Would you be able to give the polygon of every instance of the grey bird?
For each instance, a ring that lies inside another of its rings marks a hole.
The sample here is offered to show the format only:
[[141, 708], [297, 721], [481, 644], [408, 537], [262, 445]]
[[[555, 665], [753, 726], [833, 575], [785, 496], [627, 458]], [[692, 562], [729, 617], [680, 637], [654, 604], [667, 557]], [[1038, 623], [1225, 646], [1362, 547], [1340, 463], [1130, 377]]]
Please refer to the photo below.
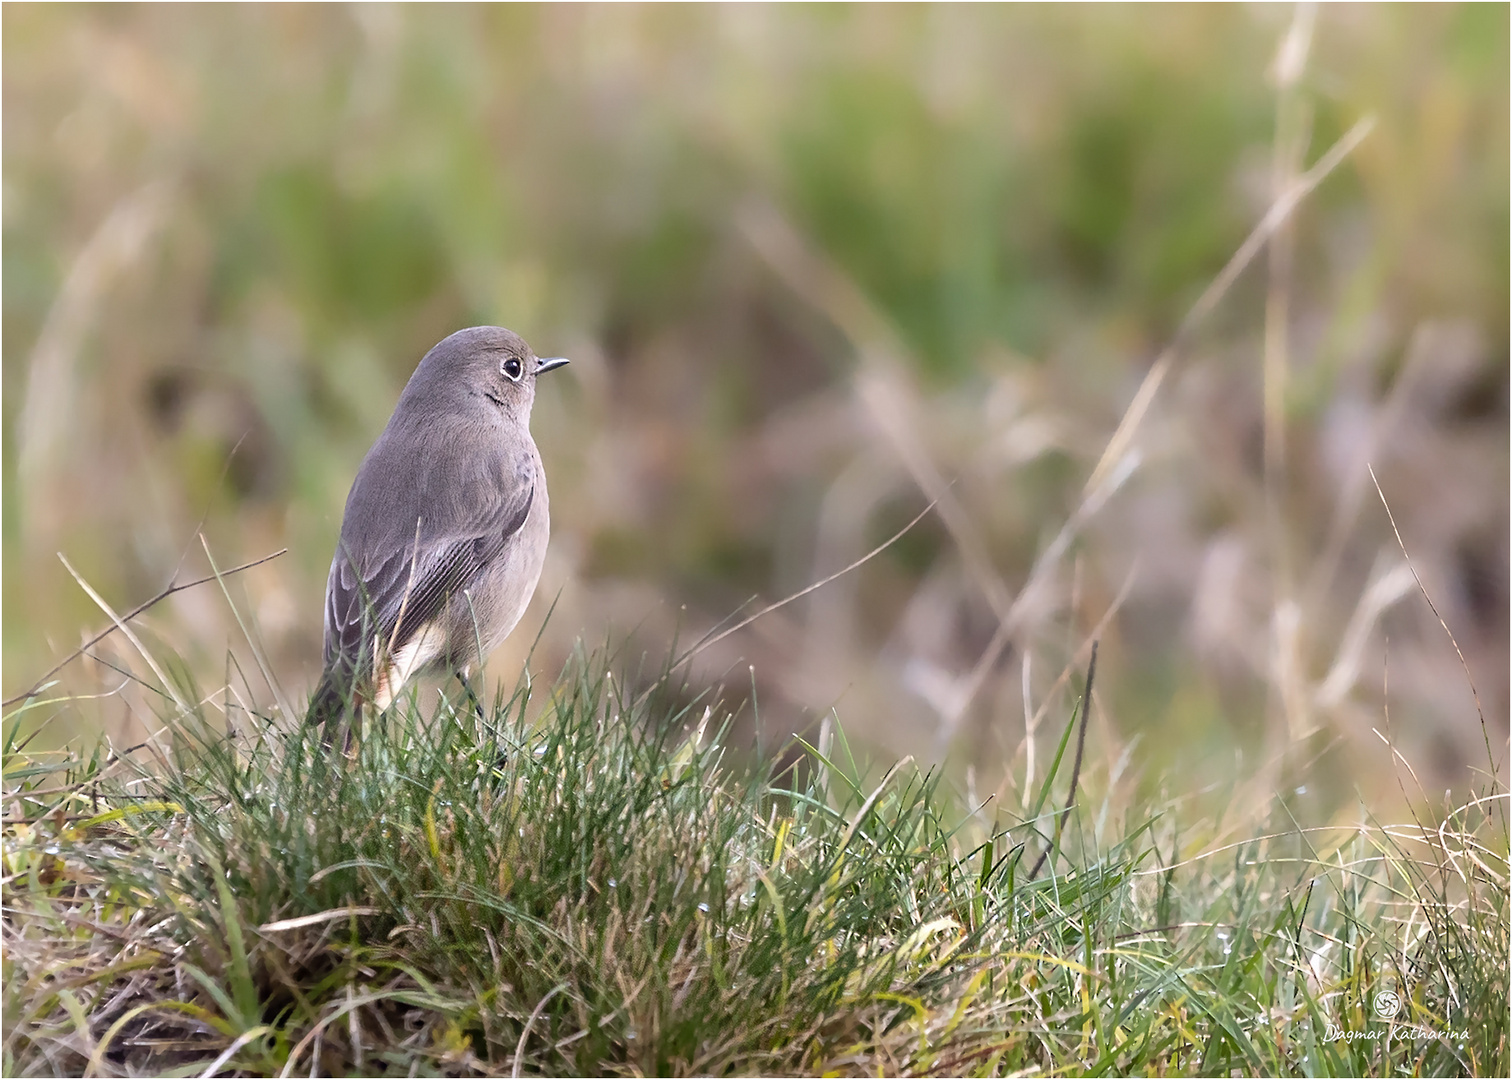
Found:
[[569, 363], [565, 358], [538, 359], [523, 339], [505, 328], [485, 326], [461, 330], [444, 339], [424, 356], [402, 393], [387, 426], [364, 458], [350, 491], [326, 589], [324, 616], [324, 668], [306, 722], [326, 724], [368, 706], [385, 710], [409, 680], [421, 674], [456, 673], [476, 708], [482, 709], [467, 679], [470, 669], [503, 641], [525, 612], [542, 571], [549, 535], [549, 505], [543, 465], [529, 429], [536, 377]]

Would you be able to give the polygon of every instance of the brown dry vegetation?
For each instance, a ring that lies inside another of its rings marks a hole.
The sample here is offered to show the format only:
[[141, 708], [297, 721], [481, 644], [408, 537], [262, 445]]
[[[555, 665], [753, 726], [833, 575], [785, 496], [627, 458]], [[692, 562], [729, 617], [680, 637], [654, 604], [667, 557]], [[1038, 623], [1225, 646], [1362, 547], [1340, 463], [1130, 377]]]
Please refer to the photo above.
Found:
[[[56, 560], [60, 550], [118, 611], [207, 566], [198, 531], [221, 566], [290, 548], [231, 584], [281, 692], [265, 686], [225, 598], [213, 587], [180, 592], [139, 621], [143, 636], [182, 655], [217, 709], [277, 700], [296, 714], [318, 665], [320, 593], [347, 483], [422, 350], [458, 325], [499, 321], [576, 363], [539, 401], [535, 429], [551, 479], [555, 537], [535, 607], [491, 668], [509, 686], [551, 607], [531, 668], [554, 674], [578, 639], [610, 640], [655, 668], [675, 632], [691, 640], [751, 598], [777, 599], [850, 563], [935, 498], [939, 511], [875, 561], [709, 650], [696, 677], [757, 695], [768, 736], [808, 726], [829, 710], [879, 752], [974, 763], [956, 781], [986, 793], [1034, 748], [1034, 718], [1067, 706], [1065, 670], [1099, 632], [1104, 650], [1088, 768], [1109, 772], [1136, 737], [1152, 775], [1192, 767], [1248, 777], [1260, 799], [1316, 767], [1309, 814], [1332, 815], [1356, 784], [1393, 792], [1384, 725], [1430, 788], [1475, 786], [1470, 769], [1505, 754], [1507, 727], [1507, 22], [1497, 7], [1267, 9], [809, 8], [5, 8], [4, 692], [18, 693], [106, 619]], [[47, 738], [93, 729], [134, 742], [157, 715], [146, 669], [130, 644], [113, 637], [61, 675], [74, 701]], [[1257, 224], [1305, 171], [1369, 117], [1375, 122], [1196, 323], [1183, 322]], [[1089, 479], [1153, 365], [1174, 342], [1170, 369], [1126, 449], [1119, 488], [1089, 505]], [[1373, 464], [1423, 583], [1463, 651], [1486, 729], [1455, 651], [1406, 569], [1365, 464]]]

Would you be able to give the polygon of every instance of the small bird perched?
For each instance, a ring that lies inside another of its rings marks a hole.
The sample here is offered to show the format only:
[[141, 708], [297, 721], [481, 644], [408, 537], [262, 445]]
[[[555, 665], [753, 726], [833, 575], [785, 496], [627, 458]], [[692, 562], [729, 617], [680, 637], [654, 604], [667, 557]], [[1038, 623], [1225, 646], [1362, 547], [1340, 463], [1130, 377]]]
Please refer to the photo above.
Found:
[[366, 705], [385, 710], [409, 679], [420, 674], [454, 672], [481, 711], [466, 675], [503, 640], [523, 616], [541, 573], [549, 535], [549, 505], [543, 465], [528, 428], [537, 376], [569, 363], [565, 358], [538, 359], [523, 339], [505, 328], [484, 326], [455, 332], [426, 353], [402, 393], [387, 426], [364, 458], [350, 491], [326, 589], [324, 620], [324, 670], [307, 715], [307, 723], [327, 724]]

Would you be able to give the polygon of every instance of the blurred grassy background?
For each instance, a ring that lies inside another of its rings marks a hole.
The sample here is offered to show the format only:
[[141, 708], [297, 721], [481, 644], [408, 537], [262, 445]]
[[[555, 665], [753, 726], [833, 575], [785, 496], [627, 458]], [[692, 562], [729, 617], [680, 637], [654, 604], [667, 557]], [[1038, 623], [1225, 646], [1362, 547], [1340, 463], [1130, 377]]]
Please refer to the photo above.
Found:
[[[60, 550], [118, 611], [207, 568], [198, 529], [222, 568], [288, 546], [289, 553], [232, 581], [286, 696], [297, 705], [318, 674], [322, 588], [348, 484], [416, 361], [431, 344], [462, 325], [499, 322], [575, 365], [542, 389], [533, 426], [551, 478], [554, 543], [535, 605], [490, 672], [511, 681], [554, 601], [532, 669], [551, 675], [580, 635], [659, 660], [675, 631], [695, 637], [755, 595], [771, 601], [847, 564], [907, 522], [943, 478], [951, 504], [866, 567], [735, 635], [700, 657], [695, 678], [758, 694], [768, 735], [803, 727], [834, 706], [847, 730], [880, 749], [972, 763], [971, 783], [989, 791], [1045, 703], [1041, 742], [1070, 705], [1062, 668], [1106, 613], [1091, 766], [1110, 770], [1138, 735], [1140, 761], [1280, 784], [1312, 763], [1338, 782], [1311, 787], [1320, 813], [1392, 780], [1383, 720], [1429, 786], [1466, 786], [1487, 753], [1456, 652], [1412, 585], [1364, 466], [1373, 462], [1419, 572], [1466, 656], [1498, 755], [1505, 757], [1508, 689], [1508, 14], [1505, 5], [1323, 7], [1313, 23], [1286, 7], [7, 6], [4, 14], [4, 692], [19, 693], [106, 620], [55, 557]], [[1370, 113], [1377, 128], [1302, 207], [1274, 257], [1261, 256], [1191, 339], [1138, 436], [1139, 466], [1016, 610], [1003, 650], [988, 647], [1040, 554], [1083, 500], [1083, 486], [1152, 360], [1288, 179]], [[141, 620], [144, 636], [182, 654], [218, 705], [272, 701], [226, 602], [212, 585], [177, 594]], [[127, 642], [112, 638], [62, 675], [74, 693], [121, 692], [70, 705], [58, 723], [139, 738], [154, 706], [117, 668], [146, 675]], [[1291, 26], [1307, 46], [1296, 80], [1276, 60]], [[1268, 431], [1265, 356], [1276, 372]]]

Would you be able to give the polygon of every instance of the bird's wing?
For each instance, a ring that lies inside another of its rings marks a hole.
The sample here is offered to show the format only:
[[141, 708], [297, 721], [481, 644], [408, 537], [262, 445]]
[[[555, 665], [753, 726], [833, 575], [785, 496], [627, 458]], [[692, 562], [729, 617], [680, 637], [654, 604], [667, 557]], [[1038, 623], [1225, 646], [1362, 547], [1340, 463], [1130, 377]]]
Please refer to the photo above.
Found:
[[448, 534], [436, 535], [419, 516], [407, 542], [398, 542], [398, 533], [389, 533], [388, 542], [367, 551], [337, 550], [328, 584], [325, 613], [327, 662], [367, 671], [376, 647], [385, 652], [395, 651], [440, 614], [449, 597], [467, 588], [524, 524], [533, 503], [533, 483], [516, 485], [505, 497], [488, 500], [485, 513]]

